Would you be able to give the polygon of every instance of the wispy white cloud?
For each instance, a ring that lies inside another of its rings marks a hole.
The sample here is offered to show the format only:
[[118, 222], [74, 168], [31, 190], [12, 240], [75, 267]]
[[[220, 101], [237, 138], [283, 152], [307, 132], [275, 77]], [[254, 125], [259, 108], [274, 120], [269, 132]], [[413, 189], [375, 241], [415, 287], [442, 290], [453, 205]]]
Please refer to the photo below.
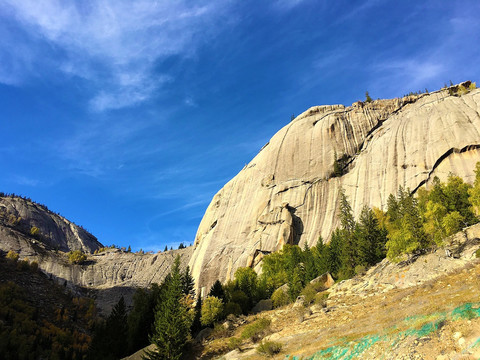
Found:
[[[19, 84], [26, 78], [33, 75], [46, 52], [50, 51], [48, 59], [52, 68], [56, 68], [69, 76], [77, 76], [91, 81], [97, 90], [91, 101], [92, 108], [99, 111], [133, 105], [146, 100], [171, 79], [167, 73], [154, 77], [155, 67], [163, 60], [172, 55], [191, 57], [202, 43], [213, 35], [221, 22], [219, 18], [229, 2], [215, 1], [200, 1], [193, 3], [187, 0], [171, 1], [157, 1], [141, 0], [133, 2], [117, 0], [69, 2], [59, 0], [27, 1], [4, 0], [0, 7], [0, 22], [11, 24], [0, 27], [0, 52], [2, 59], [0, 66], [0, 82], [8, 84]], [[9, 31], [13, 22], [17, 30]]]

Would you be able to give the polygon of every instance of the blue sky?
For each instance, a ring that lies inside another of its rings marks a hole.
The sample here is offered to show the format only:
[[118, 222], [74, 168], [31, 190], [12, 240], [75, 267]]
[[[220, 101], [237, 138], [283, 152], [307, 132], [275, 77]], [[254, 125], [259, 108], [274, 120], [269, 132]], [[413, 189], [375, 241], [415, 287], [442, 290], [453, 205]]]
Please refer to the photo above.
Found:
[[372, 97], [390, 98], [421, 89], [436, 90], [450, 81], [480, 80], [480, 3], [476, 1], [316, 1], [312, 0], [242, 1], [227, 0], [125, 1], [0, 0], [0, 157], [2, 164], [0, 191], [28, 196], [91, 231], [103, 243], [154, 251], [183, 243], [193, 243], [196, 230], [205, 210], [214, 194], [243, 167], [278, 130], [289, 122], [292, 114], [299, 114], [311, 106], [326, 104], [348, 104], [364, 98], [367, 89]]

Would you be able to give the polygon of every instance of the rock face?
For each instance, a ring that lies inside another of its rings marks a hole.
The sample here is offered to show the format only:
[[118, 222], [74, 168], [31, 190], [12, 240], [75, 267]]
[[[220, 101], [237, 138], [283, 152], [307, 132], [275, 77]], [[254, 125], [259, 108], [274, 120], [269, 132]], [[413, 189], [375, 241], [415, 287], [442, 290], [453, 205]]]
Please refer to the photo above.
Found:
[[[312, 107], [279, 131], [250, 163], [215, 195], [206, 212], [198, 229], [190, 266], [199, 286], [208, 288], [217, 279], [224, 281], [232, 278], [236, 268], [246, 266], [259, 267], [260, 258], [266, 253], [280, 249], [286, 243], [315, 245], [321, 235], [326, 241], [338, 224], [337, 213], [340, 187], [344, 189], [356, 216], [364, 205], [385, 208], [388, 195], [397, 192], [399, 185], [415, 191], [435, 176], [445, 179], [451, 171], [471, 182], [476, 161], [480, 161], [480, 90], [473, 90], [463, 95], [451, 95], [447, 89], [427, 94], [416, 95], [392, 100], [379, 100], [368, 103], [358, 102], [349, 107], [341, 105]], [[343, 155], [348, 159], [344, 176], [332, 177], [334, 159]]]
[[[82, 228], [62, 217], [53, 213], [44, 207], [29, 200], [16, 197], [5, 196], [0, 198], [0, 250], [4, 252], [12, 250], [18, 253], [21, 259], [27, 258], [31, 261], [37, 261], [40, 269], [57, 282], [66, 286], [75, 291], [78, 286], [85, 288], [94, 292], [99, 307], [104, 314], [108, 314], [113, 306], [123, 294], [128, 305], [137, 286], [145, 288], [154, 283], [160, 284], [170, 271], [176, 256], [180, 254], [181, 264], [184, 268], [189, 262], [192, 251], [192, 247], [155, 254], [131, 253], [115, 249], [108, 249], [97, 254], [88, 254], [102, 247], [95, 237]], [[87, 253], [87, 260], [82, 265], [73, 265], [69, 263], [66, 252], [79, 249]], [[32, 231], [33, 227], [38, 228], [38, 232]]]
[[0, 199], [0, 235], [4, 244], [8, 238], [12, 242], [9, 246], [10, 249], [16, 249], [20, 250], [23, 244], [22, 242], [16, 242], [15, 237], [8, 237], [5, 232], [15, 232], [22, 233], [28, 236], [32, 235], [32, 229], [37, 228], [36, 239], [48, 248], [64, 251], [81, 250], [88, 253], [92, 253], [103, 245], [93, 235], [82, 228], [62, 217], [50, 211], [44, 206], [23, 198], [11, 196], [2, 196]]

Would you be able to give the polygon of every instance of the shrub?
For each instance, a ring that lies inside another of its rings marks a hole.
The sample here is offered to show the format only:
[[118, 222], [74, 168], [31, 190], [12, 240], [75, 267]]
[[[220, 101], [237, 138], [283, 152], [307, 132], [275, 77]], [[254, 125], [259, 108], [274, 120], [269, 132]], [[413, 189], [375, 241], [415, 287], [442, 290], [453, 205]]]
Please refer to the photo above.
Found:
[[216, 323], [210, 336], [214, 339], [224, 338], [228, 336], [229, 336], [229, 332], [227, 328], [222, 324], [218, 323]]
[[469, 88], [471, 90], [477, 89], [476, 88], [476, 84], [477, 83], [474, 82], [470, 83]]
[[272, 302], [274, 307], [279, 307], [290, 304], [290, 299], [288, 295], [282, 288], [278, 288], [278, 289], [274, 291], [271, 297]]
[[282, 344], [278, 343], [279, 342], [267, 341], [263, 341], [257, 348], [257, 352], [262, 355], [267, 356], [272, 356], [281, 352], [282, 348]]
[[366, 267], [363, 265], [357, 265], [354, 270], [356, 275], [363, 275], [366, 271]]
[[30, 230], [30, 234], [35, 237], [39, 236], [40, 232], [39, 228], [38, 228], [34, 226], [32, 226]]
[[310, 303], [314, 302], [317, 292], [314, 286], [315, 285], [308, 283], [305, 287], [301, 292], [300, 295], [303, 295], [305, 298], [304, 304], [307, 305], [312, 304]]
[[315, 297], [315, 304], [319, 305], [323, 307], [326, 307], [326, 301], [328, 297], [329, 294], [326, 292], [322, 292], [324, 293], [317, 293]]
[[242, 309], [239, 304], [238, 304], [234, 302], [228, 302], [225, 306], [224, 311], [224, 315], [227, 316], [231, 314], [235, 315], [239, 315], [242, 313]]
[[231, 350], [240, 349], [241, 343], [242, 345], [242, 341], [240, 338], [234, 337], [230, 337], [228, 341], [228, 345], [227, 345], [230, 351]]
[[212, 296], [208, 296], [203, 302], [201, 309], [201, 324], [207, 326], [213, 323], [219, 319], [223, 311], [223, 302], [216, 297]]
[[86, 259], [87, 258], [85, 254], [80, 250], [76, 250], [74, 251], [70, 251], [67, 255], [70, 263], [73, 264], [82, 264]]
[[10, 250], [7, 254], [6, 256], [8, 260], [9, 259], [15, 262], [17, 262], [19, 257], [19, 254], [12, 250]]
[[477, 249], [475, 253], [476, 257], [476, 258], [480, 258], [480, 248], [478, 249]]
[[254, 342], [255, 342], [262, 338], [265, 334], [267, 330], [270, 326], [271, 322], [269, 319], [261, 318], [246, 326], [244, 330], [242, 331], [241, 338], [244, 339], [250, 339]]

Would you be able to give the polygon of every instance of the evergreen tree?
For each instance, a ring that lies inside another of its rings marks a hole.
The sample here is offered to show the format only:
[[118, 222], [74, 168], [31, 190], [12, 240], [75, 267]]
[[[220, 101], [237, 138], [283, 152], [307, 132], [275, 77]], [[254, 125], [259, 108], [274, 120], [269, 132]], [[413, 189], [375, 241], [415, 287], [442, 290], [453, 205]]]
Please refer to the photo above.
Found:
[[341, 268], [340, 270], [341, 274], [341, 278], [351, 278], [355, 273], [355, 268], [358, 263], [358, 239], [359, 233], [357, 224], [354, 218], [352, 209], [343, 190], [340, 190], [340, 213], [341, 229], [340, 233], [341, 239], [341, 248], [340, 252]]
[[193, 337], [196, 334], [202, 329], [201, 318], [202, 299], [201, 296], [198, 296], [195, 307], [194, 319], [193, 320], [191, 328], [191, 333]]
[[166, 245], [164, 249], [164, 252], [167, 252], [168, 250], [168, 246]]
[[329, 267], [329, 257], [330, 259], [329, 249], [328, 245], [324, 244], [321, 236], [317, 242], [316, 246], [311, 249], [313, 255], [317, 276], [323, 274], [327, 272], [332, 271]]
[[225, 292], [223, 287], [220, 281], [217, 279], [210, 289], [208, 296], [212, 296], [216, 297], [220, 299], [225, 303]]
[[359, 259], [358, 259], [357, 264], [368, 266], [373, 265], [385, 257], [385, 251], [384, 249], [387, 238], [386, 237], [386, 231], [382, 231], [379, 226], [378, 221], [372, 209], [366, 206], [364, 206], [361, 212], [359, 220], [358, 254]]
[[154, 326], [154, 331], [149, 340], [157, 347], [154, 351], [146, 350], [146, 354], [145, 359], [166, 359], [177, 360], [181, 358], [184, 347], [188, 338], [191, 323], [188, 316], [187, 309], [182, 301], [183, 293], [180, 269], [180, 257], [177, 256], [170, 274], [165, 280], [162, 290], [162, 300], [156, 307]]
[[194, 280], [190, 272], [190, 269], [188, 265], [187, 266], [181, 278], [182, 282], [182, 290], [184, 295], [187, 295], [192, 297], [193, 298], [195, 297], [194, 282]]
[[305, 269], [303, 265], [304, 264], [299, 264], [295, 269], [293, 273], [293, 275], [288, 283], [289, 286], [288, 291], [291, 301], [294, 301], [298, 296], [304, 287], [305, 285]]
[[312, 252], [307, 243], [306, 244], [305, 242], [304, 247], [302, 254], [303, 259], [303, 263], [305, 266], [305, 281], [307, 282], [312, 280], [316, 277], [318, 276], [315, 264], [314, 256]]
[[128, 336], [127, 319], [125, 302], [123, 296], [122, 296], [112, 310], [105, 322], [97, 325], [94, 334], [90, 351], [90, 359], [101, 359], [112, 360], [121, 358], [126, 355], [128, 348], [127, 349], [128, 344], [126, 340]]
[[332, 234], [330, 242], [328, 246], [328, 259], [327, 257], [328, 268], [330, 272], [333, 276], [337, 277], [342, 264], [340, 258], [342, 246], [342, 237], [340, 229], [336, 229]]

